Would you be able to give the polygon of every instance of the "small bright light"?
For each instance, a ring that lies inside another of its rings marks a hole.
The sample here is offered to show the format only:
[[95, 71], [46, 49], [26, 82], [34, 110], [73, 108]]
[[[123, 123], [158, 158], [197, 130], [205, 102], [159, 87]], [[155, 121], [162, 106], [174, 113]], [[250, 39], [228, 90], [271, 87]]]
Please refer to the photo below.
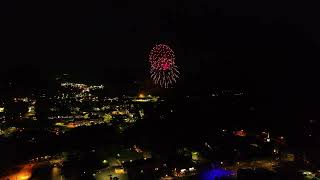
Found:
[[196, 168], [193, 167], [189, 168], [189, 171], [195, 171], [195, 169]]

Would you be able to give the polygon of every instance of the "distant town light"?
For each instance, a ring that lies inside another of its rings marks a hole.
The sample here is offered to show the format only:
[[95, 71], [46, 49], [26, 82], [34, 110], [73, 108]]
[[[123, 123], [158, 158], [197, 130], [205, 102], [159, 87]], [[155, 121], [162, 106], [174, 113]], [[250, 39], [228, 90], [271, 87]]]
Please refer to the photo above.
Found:
[[142, 93], [140, 93], [138, 97], [141, 98], [145, 98], [145, 95]]
[[191, 172], [196, 170], [194, 169], [196, 168], [192, 167], [188, 169], [190, 170], [188, 171], [192, 171]]

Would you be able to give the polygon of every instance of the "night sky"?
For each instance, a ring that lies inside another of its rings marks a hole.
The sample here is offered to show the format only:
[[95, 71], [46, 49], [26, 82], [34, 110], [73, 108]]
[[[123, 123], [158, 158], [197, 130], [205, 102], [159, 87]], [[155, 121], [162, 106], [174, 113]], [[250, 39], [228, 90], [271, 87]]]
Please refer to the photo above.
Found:
[[[147, 82], [149, 78], [147, 57], [152, 46], [159, 43], [169, 44], [176, 53], [176, 61], [182, 76], [177, 86], [180, 90], [191, 91], [206, 91], [213, 88], [237, 88], [244, 89], [271, 104], [279, 111], [284, 108], [288, 111], [301, 110], [301, 118], [311, 118], [317, 114], [319, 91], [318, 79], [320, 74], [318, 69], [320, 34], [320, 12], [317, 5], [310, 2], [274, 2], [263, 3], [259, 1], [252, 2], [198, 1], [175, 1], [171, 0], [153, 1], [139, 1], [119, 0], [76, 2], [34, 2], [26, 1], [20, 2], [12, 0], [0, 2], [1, 24], [1, 67], [2, 79], [9, 79], [15, 76], [20, 78], [52, 76], [57, 73], [68, 73], [83, 79], [96, 80], [108, 83], [131, 83], [135, 81]], [[31, 68], [34, 73], [28, 73]], [[25, 71], [23, 67], [29, 67]]]

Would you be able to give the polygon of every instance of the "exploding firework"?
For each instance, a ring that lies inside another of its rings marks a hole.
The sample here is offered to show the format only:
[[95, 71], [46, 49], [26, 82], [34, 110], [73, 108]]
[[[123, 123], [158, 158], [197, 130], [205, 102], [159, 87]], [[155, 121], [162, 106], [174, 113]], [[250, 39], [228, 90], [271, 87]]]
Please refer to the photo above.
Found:
[[176, 79], [179, 78], [179, 73], [178, 68], [175, 64], [175, 56], [173, 51], [169, 46], [162, 44], [158, 45], [156, 45], [151, 51], [149, 57], [149, 61], [151, 65], [151, 71], [150, 69], [151, 77], [154, 83], [166, 88], [167, 88], [176, 82]]
[[150, 63], [153, 64], [153, 63], [158, 61], [162, 59], [172, 60], [170, 61], [174, 62], [175, 58], [175, 56], [173, 50], [168, 46], [163, 44], [159, 44], [154, 47], [153, 48], [150, 53], [149, 58]]

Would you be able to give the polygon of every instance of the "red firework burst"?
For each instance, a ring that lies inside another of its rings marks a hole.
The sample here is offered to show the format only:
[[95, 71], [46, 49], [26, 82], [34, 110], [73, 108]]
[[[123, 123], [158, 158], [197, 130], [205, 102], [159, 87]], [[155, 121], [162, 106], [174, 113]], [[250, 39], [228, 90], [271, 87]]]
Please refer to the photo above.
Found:
[[173, 63], [175, 60], [175, 56], [173, 50], [168, 46], [163, 44], [159, 44], [154, 47], [153, 48], [150, 53], [149, 58], [149, 62], [152, 64], [156, 63], [160, 61], [165, 61], [169, 63], [169, 62]]
[[173, 50], [168, 46], [163, 44], [159, 44], [154, 47], [151, 51], [149, 57], [149, 61], [151, 65], [151, 71], [150, 69], [151, 77], [154, 83], [166, 88], [175, 83], [178, 76], [179, 72], [176, 65], [175, 64], [175, 56]]

